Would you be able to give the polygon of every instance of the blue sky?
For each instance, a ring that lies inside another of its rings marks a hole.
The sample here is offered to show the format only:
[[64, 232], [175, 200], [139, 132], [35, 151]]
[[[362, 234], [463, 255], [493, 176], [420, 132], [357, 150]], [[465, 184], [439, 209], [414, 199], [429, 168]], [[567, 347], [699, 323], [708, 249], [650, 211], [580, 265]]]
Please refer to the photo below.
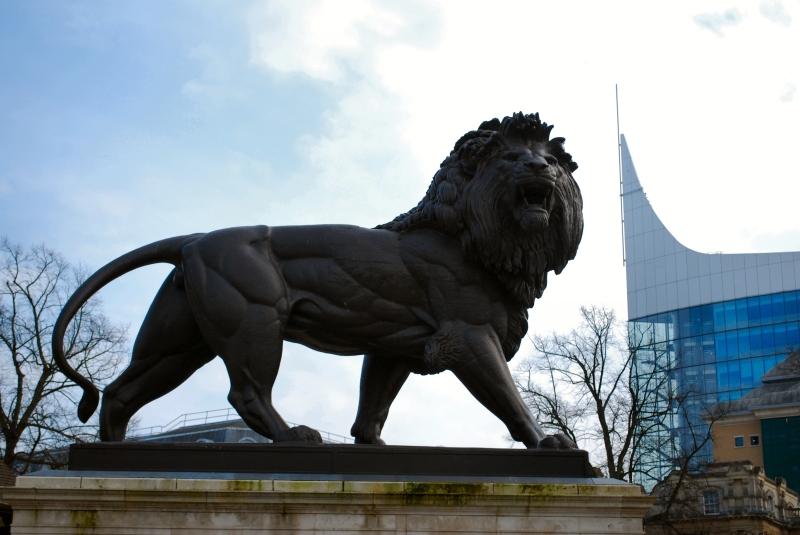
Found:
[[[539, 111], [575, 157], [586, 206], [586, 234], [577, 259], [552, 284], [531, 313], [531, 331], [569, 330], [581, 304], [607, 304], [625, 316], [624, 270], [621, 264], [614, 85], [620, 83], [621, 121], [643, 184], [660, 218], [685, 245], [701, 251], [800, 250], [800, 229], [796, 216], [798, 172], [792, 158], [798, 144], [800, 66], [797, 1], [599, 2], [406, 2], [312, 1], [1, 3], [0, 16], [0, 234], [25, 244], [42, 242], [65, 253], [70, 260], [96, 268], [127, 250], [167, 236], [238, 225], [348, 222], [372, 227], [415, 205], [456, 139], [485, 120], [519, 111]], [[450, 375], [412, 379], [398, 398], [384, 434], [393, 443], [502, 446], [503, 425], [473, 400]], [[287, 344], [275, 401], [285, 418], [346, 435], [355, 413], [360, 359], [322, 355]], [[180, 413], [226, 407], [227, 379], [218, 359], [173, 393], [141, 410], [142, 425], [162, 424]], [[116, 320], [130, 324], [131, 339], [168, 268], [158, 265], [127, 276], [102, 291], [107, 311]]]

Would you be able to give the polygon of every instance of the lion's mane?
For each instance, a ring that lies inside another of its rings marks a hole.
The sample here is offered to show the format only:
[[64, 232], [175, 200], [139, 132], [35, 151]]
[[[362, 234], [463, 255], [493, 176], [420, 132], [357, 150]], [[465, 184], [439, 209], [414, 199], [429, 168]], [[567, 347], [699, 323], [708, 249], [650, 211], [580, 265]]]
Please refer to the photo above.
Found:
[[[514, 355], [527, 329], [527, 311], [544, 292], [549, 270], [559, 274], [575, 256], [583, 231], [582, 200], [580, 189], [571, 174], [578, 166], [564, 149], [564, 138], [548, 139], [553, 126], [541, 121], [538, 114], [525, 115], [520, 112], [501, 120], [495, 119], [482, 123], [478, 130], [468, 132], [457, 141], [453, 150], [440, 166], [431, 183], [425, 196], [415, 208], [376, 228], [404, 233], [419, 228], [433, 228], [459, 238], [466, 256], [477, 260], [497, 276], [516, 302], [518, 311], [509, 323], [509, 345], [503, 347], [507, 359]], [[483, 178], [482, 167], [494, 158], [511, 142], [546, 144], [549, 153], [557, 158], [561, 172], [553, 194], [554, 203], [547, 228], [541, 233], [524, 232], [508, 207], [501, 206], [501, 184]]]

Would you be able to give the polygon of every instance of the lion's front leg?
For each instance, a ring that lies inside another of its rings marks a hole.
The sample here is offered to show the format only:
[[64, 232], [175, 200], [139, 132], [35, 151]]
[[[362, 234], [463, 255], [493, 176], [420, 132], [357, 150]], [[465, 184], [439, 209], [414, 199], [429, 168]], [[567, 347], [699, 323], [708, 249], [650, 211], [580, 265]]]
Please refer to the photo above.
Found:
[[471, 326], [459, 322], [450, 326], [433, 337], [433, 343], [438, 337], [442, 340], [426, 347], [426, 361], [444, 360], [447, 366], [467, 388], [474, 397], [505, 423], [513, 439], [523, 443], [529, 448], [542, 447], [557, 447], [544, 440], [546, 436], [523, 401], [515, 385], [503, 354], [500, 342], [492, 328], [488, 326]]
[[388, 416], [390, 407], [411, 372], [400, 358], [365, 355], [362, 368], [359, 403], [356, 419], [350, 431], [356, 443], [367, 444], [386, 444], [380, 437], [383, 426]]

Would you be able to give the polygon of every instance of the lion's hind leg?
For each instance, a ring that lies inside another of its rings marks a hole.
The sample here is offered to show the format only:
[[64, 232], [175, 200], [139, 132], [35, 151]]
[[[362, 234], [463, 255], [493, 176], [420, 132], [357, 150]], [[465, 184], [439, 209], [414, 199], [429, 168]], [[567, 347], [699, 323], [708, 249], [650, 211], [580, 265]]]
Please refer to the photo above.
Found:
[[370, 444], [385, 444], [380, 436], [389, 412], [390, 407], [411, 372], [402, 358], [365, 355], [362, 367], [358, 410], [355, 422], [351, 429], [351, 434], [355, 439], [355, 443]]
[[272, 390], [280, 365], [283, 341], [282, 333], [283, 326], [274, 309], [265, 306], [249, 305], [247, 314], [235, 335], [228, 340], [221, 355], [226, 365], [231, 383], [228, 400], [249, 427], [276, 442], [322, 442], [320, 434], [315, 430], [305, 426], [289, 427], [275, 408], [272, 402]]
[[173, 282], [174, 270], [163, 284], [152, 304], [136, 339], [130, 364], [121, 375], [104, 389], [100, 418], [100, 438], [104, 441], [124, 441], [128, 423], [131, 417], [146, 404], [174, 390], [198, 369], [216, 356], [205, 342], [193, 317], [185, 291]]

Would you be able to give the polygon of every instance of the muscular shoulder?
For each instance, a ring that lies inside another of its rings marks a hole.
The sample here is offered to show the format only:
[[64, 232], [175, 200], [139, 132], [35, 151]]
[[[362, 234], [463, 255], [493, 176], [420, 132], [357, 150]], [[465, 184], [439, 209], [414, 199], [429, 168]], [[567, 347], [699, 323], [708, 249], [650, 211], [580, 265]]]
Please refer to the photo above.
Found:
[[482, 265], [467, 258], [462, 251], [460, 241], [437, 231], [417, 230], [403, 234], [401, 241], [401, 255], [404, 263], [419, 285], [425, 289], [431, 306], [441, 319], [460, 319], [472, 325], [491, 324], [502, 338], [506, 330], [507, 302], [503, 289], [496, 277], [485, 269]]
[[431, 276], [445, 272], [449, 273], [452, 278], [462, 286], [478, 285], [493, 294], [501, 291], [499, 285], [495, 284], [496, 278], [477, 262], [467, 258], [458, 239], [434, 230], [414, 230], [402, 235], [401, 242], [401, 252], [403, 259], [415, 273], [423, 276], [429, 272]]

